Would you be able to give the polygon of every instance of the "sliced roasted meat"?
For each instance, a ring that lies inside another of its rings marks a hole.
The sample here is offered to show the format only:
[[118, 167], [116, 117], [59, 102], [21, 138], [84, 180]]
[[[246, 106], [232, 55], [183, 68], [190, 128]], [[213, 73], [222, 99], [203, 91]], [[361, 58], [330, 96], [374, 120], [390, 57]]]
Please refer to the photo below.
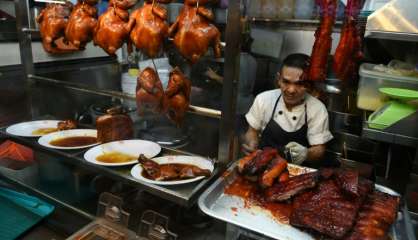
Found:
[[315, 187], [318, 181], [318, 172], [313, 172], [311, 173], [302, 174], [297, 176], [291, 177], [288, 181], [274, 184], [271, 188], [268, 188], [265, 192], [265, 196], [268, 201], [283, 201], [287, 200], [300, 193], [308, 189]]
[[62, 121], [58, 122], [57, 127], [59, 131], [66, 130], [74, 129], [77, 128], [77, 124], [75, 120], [64, 120], [66, 121]]
[[396, 196], [391, 195], [377, 191], [376, 191], [368, 196], [364, 204], [361, 208], [355, 225], [351, 233], [344, 239], [349, 240], [383, 240], [387, 239], [387, 234], [388, 230], [395, 220], [396, 220], [397, 212], [399, 206], [400, 198]]
[[141, 154], [138, 159], [138, 161], [142, 166], [144, 170], [149, 177], [153, 179], [156, 179], [160, 177], [161, 175], [160, 165], [154, 161], [146, 157], [142, 154]]
[[260, 186], [264, 188], [271, 187], [276, 179], [280, 176], [280, 174], [286, 170], [287, 166], [287, 161], [284, 159], [279, 155], [277, 155], [270, 163], [266, 170], [265, 170], [261, 176], [260, 175], [259, 182]]
[[179, 177], [182, 179], [195, 178], [193, 177], [202, 176], [208, 177], [211, 175], [211, 171], [210, 171], [206, 169], [202, 169], [196, 166], [192, 165], [188, 165], [181, 167], [181, 168], [179, 172]]

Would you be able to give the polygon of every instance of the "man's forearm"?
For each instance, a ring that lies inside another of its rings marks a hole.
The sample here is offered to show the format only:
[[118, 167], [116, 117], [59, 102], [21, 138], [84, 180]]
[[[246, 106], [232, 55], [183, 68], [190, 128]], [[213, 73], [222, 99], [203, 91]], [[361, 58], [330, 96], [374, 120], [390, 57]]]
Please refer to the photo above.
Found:
[[326, 145], [313, 145], [315, 146], [311, 146], [308, 150], [308, 154], [307, 159], [309, 161], [317, 161], [321, 160], [325, 152], [326, 147], [324, 146]]

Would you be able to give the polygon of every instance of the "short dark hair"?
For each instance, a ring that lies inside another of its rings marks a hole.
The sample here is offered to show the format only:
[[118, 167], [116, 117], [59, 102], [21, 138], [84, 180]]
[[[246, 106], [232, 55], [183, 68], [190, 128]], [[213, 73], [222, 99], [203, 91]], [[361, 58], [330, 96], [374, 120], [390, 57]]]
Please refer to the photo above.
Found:
[[310, 63], [310, 58], [308, 55], [300, 53], [294, 53], [296, 54], [291, 54], [289, 55], [284, 59], [281, 67], [280, 70], [282, 70], [284, 66], [298, 68], [304, 70], [308, 68]]

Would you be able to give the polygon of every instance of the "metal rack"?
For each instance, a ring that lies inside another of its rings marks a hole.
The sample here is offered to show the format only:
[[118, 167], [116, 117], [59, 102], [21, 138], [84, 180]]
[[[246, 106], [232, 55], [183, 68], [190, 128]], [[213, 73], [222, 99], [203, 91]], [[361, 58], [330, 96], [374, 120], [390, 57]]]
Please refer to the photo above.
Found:
[[[226, 30], [225, 64], [224, 71], [225, 80], [223, 86], [222, 107], [221, 111], [198, 106], [190, 106], [189, 111], [190, 113], [212, 118], [220, 119], [219, 142], [217, 164], [216, 168], [212, 177], [197, 183], [182, 186], [172, 187], [164, 187], [140, 182], [131, 177], [127, 168], [114, 169], [99, 166], [87, 163], [83, 158], [83, 151], [60, 151], [43, 148], [35, 140], [18, 137], [7, 134], [4, 129], [0, 129], [0, 135], [4, 137], [48, 154], [59, 156], [62, 160], [74, 165], [97, 172], [119, 181], [126, 183], [135, 187], [142, 188], [151, 193], [183, 206], [189, 207], [193, 204], [206, 185], [210, 183], [225, 168], [229, 161], [233, 160], [236, 152], [236, 144], [234, 131], [235, 127], [235, 109], [237, 92], [237, 86], [239, 78], [240, 24], [240, 13], [239, 9], [240, 1], [236, 0], [229, 2], [228, 15]], [[29, 15], [29, 0], [14, 0], [16, 13], [16, 21], [20, 50], [20, 54], [25, 76], [27, 77], [25, 90], [32, 104], [33, 99], [32, 92], [35, 85], [42, 84], [46, 84], [79, 91], [85, 93], [124, 99], [136, 99], [131, 95], [116, 91], [99, 89], [80, 84], [73, 83], [55, 79], [38, 76], [35, 73], [32, 52], [32, 36], [38, 36], [39, 32], [30, 26]], [[170, 149], [164, 149], [163, 154], [190, 154], [192, 153], [181, 152]], [[38, 117], [35, 109], [31, 108], [31, 112], [32, 118]]]

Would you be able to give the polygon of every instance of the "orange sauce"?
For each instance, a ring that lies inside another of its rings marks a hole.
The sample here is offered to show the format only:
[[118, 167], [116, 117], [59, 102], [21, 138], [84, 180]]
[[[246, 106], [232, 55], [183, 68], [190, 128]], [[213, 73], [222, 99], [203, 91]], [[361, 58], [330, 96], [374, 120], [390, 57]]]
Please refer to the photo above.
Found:
[[120, 163], [129, 162], [138, 159], [138, 158], [139, 157], [126, 154], [119, 152], [111, 152], [107, 153], [100, 155], [97, 157], [96, 158], [97, 161], [107, 163]]
[[244, 199], [245, 203], [244, 207], [248, 208], [255, 205], [265, 209], [269, 211], [276, 220], [283, 223], [289, 223], [289, 219], [293, 209], [292, 203], [282, 203], [270, 202], [266, 201], [263, 194], [263, 190], [258, 186], [257, 182], [252, 182], [248, 180], [243, 177], [238, 175], [236, 179], [229, 185], [225, 188], [224, 193], [227, 194], [237, 196]]
[[73, 137], [61, 138], [54, 140], [48, 143], [54, 146], [65, 147], [76, 147], [90, 145], [98, 142], [96, 137], [86, 136], [75, 136]]
[[32, 131], [32, 135], [44, 135], [54, 132], [58, 131], [58, 128], [42, 128]]

